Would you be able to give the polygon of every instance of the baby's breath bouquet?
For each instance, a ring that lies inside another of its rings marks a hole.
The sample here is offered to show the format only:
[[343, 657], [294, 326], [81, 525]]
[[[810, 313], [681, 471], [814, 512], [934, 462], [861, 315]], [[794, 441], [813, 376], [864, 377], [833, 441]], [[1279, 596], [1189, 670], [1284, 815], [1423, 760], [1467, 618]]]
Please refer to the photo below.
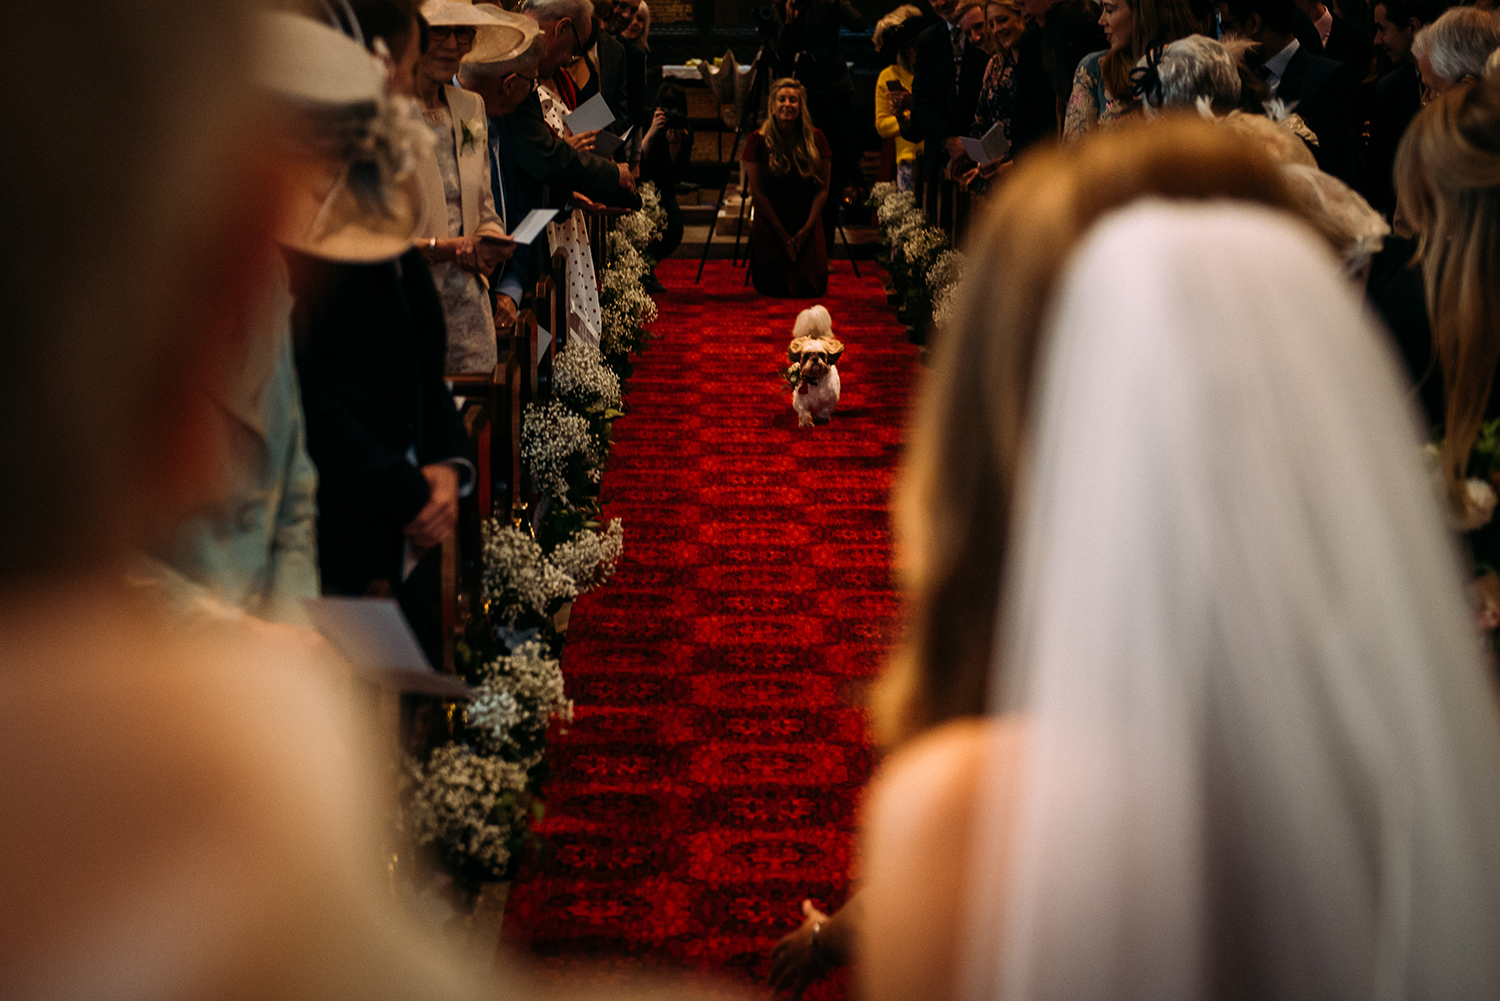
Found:
[[545, 646], [535, 639], [519, 644], [507, 654], [478, 660], [470, 673], [477, 694], [465, 710], [464, 731], [468, 743], [484, 754], [498, 756], [530, 772], [542, 762], [547, 728], [554, 722], [571, 722], [574, 704], [566, 696], [559, 660], [549, 655]]
[[596, 494], [602, 477], [606, 443], [599, 440], [587, 417], [575, 412], [562, 402], [555, 399], [543, 405], [528, 404], [523, 415], [521, 438], [521, 457], [541, 492], [558, 502], [575, 506]]
[[660, 195], [652, 182], [641, 185], [638, 193], [642, 202], [642, 208], [621, 217], [615, 224], [615, 232], [623, 234], [638, 250], [644, 252], [645, 248], [660, 236], [666, 226], [666, 211], [661, 207]]
[[525, 767], [496, 755], [484, 754], [462, 743], [451, 742], [435, 749], [425, 762], [407, 761], [407, 789], [401, 817], [404, 832], [414, 845], [431, 847], [444, 867], [470, 894], [479, 883], [510, 878], [519, 852], [529, 835], [529, 821], [535, 806]]

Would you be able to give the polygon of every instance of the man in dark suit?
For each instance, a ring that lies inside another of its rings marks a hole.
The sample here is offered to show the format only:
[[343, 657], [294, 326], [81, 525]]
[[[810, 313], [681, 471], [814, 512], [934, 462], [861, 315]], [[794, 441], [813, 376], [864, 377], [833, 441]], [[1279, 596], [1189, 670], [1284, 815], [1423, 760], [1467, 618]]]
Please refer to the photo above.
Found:
[[982, 49], [969, 43], [958, 23], [957, 0], [933, 0], [932, 8], [942, 20], [923, 31], [918, 37], [913, 92], [914, 121], [924, 143], [923, 166], [925, 179], [937, 180], [950, 162], [963, 156], [961, 137], [968, 135], [989, 57]]
[[308, 451], [318, 469], [318, 553], [324, 594], [359, 596], [387, 588], [399, 600], [415, 633], [429, 652], [441, 646], [429, 601], [437, 572], [435, 548], [457, 523], [457, 498], [473, 487], [474, 472], [465, 431], [445, 382], [446, 331], [443, 311], [426, 260], [415, 249], [392, 261], [369, 265], [340, 264], [288, 250], [286, 254], [295, 302], [292, 319], [297, 368], [305, 414]]
[[1018, 152], [1036, 141], [1055, 139], [1071, 90], [1073, 75], [1078, 65], [1087, 54], [1109, 47], [1099, 23], [1099, 8], [1089, 0], [1028, 0], [1022, 6], [1030, 23], [1017, 48], [1017, 102], [1012, 127], [1013, 149]]
[[[1362, 81], [1369, 70], [1372, 53], [1372, 40], [1368, 32], [1356, 27], [1354, 23], [1335, 13], [1321, 0], [1297, 0], [1297, 6], [1307, 17], [1319, 42], [1321, 51], [1317, 53], [1348, 65], [1355, 74], [1357, 80]], [[1309, 45], [1309, 40], [1299, 33], [1294, 33], [1304, 45]]]
[[1275, 97], [1299, 114], [1319, 139], [1315, 154], [1321, 169], [1337, 177], [1356, 190], [1364, 191], [1364, 164], [1357, 110], [1357, 79], [1347, 65], [1310, 52], [1294, 37], [1297, 9], [1293, 0], [1220, 0], [1219, 9], [1224, 32], [1256, 41], [1248, 58]]
[[1411, 47], [1417, 31], [1436, 20], [1443, 10], [1440, 0], [1385, 0], [1374, 5], [1375, 43], [1388, 57], [1395, 67], [1376, 82], [1370, 111], [1368, 149], [1370, 202], [1390, 218], [1395, 210], [1395, 194], [1392, 175], [1396, 150], [1407, 127], [1421, 107], [1422, 85]]

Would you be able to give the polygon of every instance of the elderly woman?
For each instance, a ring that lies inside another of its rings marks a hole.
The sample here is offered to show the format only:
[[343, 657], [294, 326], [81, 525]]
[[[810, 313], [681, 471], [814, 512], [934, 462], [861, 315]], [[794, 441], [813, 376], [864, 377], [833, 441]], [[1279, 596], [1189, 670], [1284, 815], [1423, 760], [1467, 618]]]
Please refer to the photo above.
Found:
[[460, 65], [480, 41], [489, 44], [489, 33], [505, 29], [489, 14], [457, 0], [430, 0], [420, 9], [429, 26], [429, 44], [415, 70], [415, 91], [434, 141], [434, 155], [422, 158], [418, 172], [426, 204], [426, 224], [416, 243], [432, 263], [433, 277], [442, 301], [447, 328], [447, 370], [453, 372], [489, 372], [498, 361], [494, 316], [488, 294], [487, 278], [497, 265], [510, 257], [515, 245], [506, 236], [493, 202], [487, 144], [487, 120], [482, 99], [451, 83]]
[[750, 270], [755, 289], [763, 295], [786, 298], [809, 298], [823, 295], [827, 288], [828, 262], [824, 231], [818, 221], [829, 190], [831, 149], [821, 130], [813, 128], [803, 85], [793, 78], [782, 78], [772, 84], [767, 118], [759, 130], [747, 137], [742, 160], [755, 207], [750, 236]]
[[1137, 111], [1139, 106], [1132, 92], [1130, 71], [1152, 46], [1181, 39], [1198, 30], [1198, 26], [1185, 0], [1103, 0], [1099, 20], [1110, 48], [1086, 55], [1077, 68], [1066, 111], [1063, 133], [1064, 142], [1076, 140], [1095, 126], [1108, 123]]
[[1487, 58], [1500, 46], [1500, 22], [1491, 12], [1473, 7], [1456, 7], [1443, 14], [1431, 24], [1419, 30], [1412, 42], [1411, 53], [1416, 62], [1423, 87], [1424, 103], [1428, 103], [1458, 82], [1484, 76]]

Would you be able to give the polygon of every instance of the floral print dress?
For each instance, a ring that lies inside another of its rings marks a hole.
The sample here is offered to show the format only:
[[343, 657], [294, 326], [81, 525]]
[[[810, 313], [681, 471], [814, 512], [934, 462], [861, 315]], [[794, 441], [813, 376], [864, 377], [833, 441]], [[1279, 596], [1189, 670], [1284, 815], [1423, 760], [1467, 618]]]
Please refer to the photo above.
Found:
[[1015, 71], [1016, 61], [1014, 54], [1007, 50], [999, 53], [989, 60], [975, 109], [973, 125], [969, 134], [974, 138], [982, 138], [997, 124], [1002, 126], [1002, 132], [1009, 144], [1011, 140], [1016, 91]]
[[1102, 50], [1084, 57], [1075, 72], [1072, 89], [1066, 110], [1063, 132], [1063, 143], [1074, 142], [1095, 126], [1110, 123], [1135, 112], [1139, 106], [1131, 95], [1116, 97], [1106, 90], [1100, 65], [1101, 60], [1109, 50]]
[[[567, 306], [567, 342], [599, 348], [603, 326], [596, 278], [587, 228], [581, 213], [574, 210], [565, 220], [549, 224], [547, 228], [551, 251], [565, 253], [564, 284]], [[567, 109], [561, 99], [544, 85], [538, 92], [544, 119], [549, 127], [560, 137], [570, 133], [563, 119]]]

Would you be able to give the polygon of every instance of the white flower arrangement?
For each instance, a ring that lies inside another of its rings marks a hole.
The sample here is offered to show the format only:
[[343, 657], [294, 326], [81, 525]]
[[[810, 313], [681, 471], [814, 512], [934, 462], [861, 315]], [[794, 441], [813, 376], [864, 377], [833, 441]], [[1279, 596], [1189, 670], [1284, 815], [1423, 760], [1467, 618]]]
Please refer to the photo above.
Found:
[[591, 433], [588, 420], [572, 411], [560, 401], [553, 400], [544, 405], [528, 404], [524, 412], [521, 436], [521, 450], [522, 460], [535, 479], [539, 488], [559, 501], [566, 501], [570, 489], [569, 476], [576, 458], [580, 464], [582, 473], [590, 483], [598, 483], [602, 478], [603, 456]]
[[572, 722], [574, 710], [572, 701], [566, 697], [563, 674], [558, 660], [548, 656], [545, 647], [533, 639], [518, 646], [507, 656], [496, 658], [484, 664], [477, 686], [478, 697], [470, 703], [466, 713], [466, 724], [477, 748], [483, 753], [502, 756], [529, 770], [542, 760], [545, 733], [553, 721]]
[[926, 273], [926, 281], [935, 298], [949, 287], [956, 285], [962, 278], [964, 259], [959, 252], [950, 249], [939, 252], [934, 258]]
[[878, 182], [870, 188], [869, 203], [879, 208], [888, 199], [898, 193], [897, 185], [893, 182]]
[[605, 583], [613, 574], [623, 553], [623, 523], [618, 519], [612, 519], [601, 533], [584, 529], [556, 546], [546, 559], [573, 581], [578, 594], [584, 594]]
[[912, 211], [919, 211], [914, 195], [910, 192], [896, 192], [882, 201], [876, 212], [877, 218], [882, 228]]
[[956, 318], [959, 296], [959, 285], [955, 283], [943, 288], [933, 296], [932, 305], [932, 317], [934, 325], [939, 328], [944, 328]]
[[665, 228], [666, 214], [660, 203], [660, 198], [653, 184], [641, 185], [639, 193], [642, 200], [642, 208], [621, 217], [617, 220], [614, 229], [621, 234], [639, 250], [643, 250], [657, 238]]
[[425, 766], [411, 765], [414, 786], [403, 814], [403, 827], [417, 845], [436, 845], [444, 858], [460, 870], [494, 879], [504, 878], [510, 865], [514, 843], [526, 827], [530, 809], [526, 768], [495, 756], [479, 754], [466, 746], [450, 743], [434, 751]]
[[600, 297], [603, 328], [601, 335], [601, 351], [607, 356], [625, 355], [637, 351], [643, 342], [644, 327], [655, 321], [657, 314], [655, 303], [636, 279], [610, 268], [606, 270]]
[[633, 281], [637, 282], [651, 268], [643, 255], [624, 233], [616, 230], [608, 235], [608, 264], [602, 281], [607, 282], [612, 280], [617, 283]]
[[545, 557], [539, 544], [522, 530], [489, 519], [482, 526], [482, 560], [481, 595], [493, 619], [512, 624], [528, 612], [544, 619], [550, 617], [561, 603], [576, 597], [578, 591], [575, 579]]
[[948, 246], [948, 238], [944, 232], [934, 227], [924, 225], [906, 233], [901, 241], [902, 254], [910, 266], [924, 268], [937, 253]]
[[621, 389], [618, 376], [606, 366], [599, 349], [580, 343], [573, 343], [554, 357], [553, 388], [555, 396], [575, 410], [583, 413], [604, 412], [618, 409], [621, 405]]

